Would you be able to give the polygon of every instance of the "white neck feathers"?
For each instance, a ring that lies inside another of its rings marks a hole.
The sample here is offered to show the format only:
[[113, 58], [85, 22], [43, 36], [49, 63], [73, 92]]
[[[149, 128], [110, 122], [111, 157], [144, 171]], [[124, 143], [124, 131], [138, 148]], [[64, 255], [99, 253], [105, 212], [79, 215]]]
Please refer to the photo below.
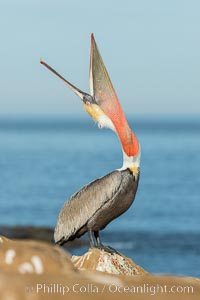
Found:
[[130, 156], [130, 157], [126, 155], [126, 154], [122, 149], [123, 153], [123, 166], [119, 169], [118, 170], [120, 171], [125, 170], [125, 169], [134, 167], [139, 168], [140, 164], [141, 150], [139, 146], [139, 151], [137, 155], [133, 156]]

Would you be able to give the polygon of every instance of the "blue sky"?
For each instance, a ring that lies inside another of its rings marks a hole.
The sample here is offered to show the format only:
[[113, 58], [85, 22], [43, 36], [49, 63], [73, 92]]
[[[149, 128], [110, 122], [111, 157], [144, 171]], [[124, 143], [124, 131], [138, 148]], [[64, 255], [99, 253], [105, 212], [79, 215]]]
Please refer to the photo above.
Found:
[[187, 1], [170, 0], [166, 1], [156, 0], [126, 1], [59, 0], [3, 0], [0, 6], [0, 26], [1, 30], [0, 65], [0, 115], [55, 115], [83, 114], [79, 100], [65, 85], [39, 64], [39, 59], [43, 58], [66, 78], [85, 91], [89, 91], [88, 77], [90, 42], [90, 33], [93, 32], [115, 88], [126, 113], [136, 115], [162, 115], [166, 114], [179, 115], [200, 115], [200, 1], [196, 0]]

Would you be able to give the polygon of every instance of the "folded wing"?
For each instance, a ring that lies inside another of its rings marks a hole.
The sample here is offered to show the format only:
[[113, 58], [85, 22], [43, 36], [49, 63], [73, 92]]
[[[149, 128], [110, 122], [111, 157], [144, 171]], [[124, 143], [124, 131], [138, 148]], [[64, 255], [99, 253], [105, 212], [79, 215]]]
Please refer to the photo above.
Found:
[[[98, 210], [110, 200], [114, 198], [120, 189], [120, 187], [122, 180], [122, 176], [121, 172], [117, 171], [113, 171], [107, 175], [92, 182], [85, 186], [71, 197], [64, 205], [59, 215], [57, 225], [55, 229], [54, 237], [56, 244], [60, 241], [66, 241], [75, 238], [77, 233], [83, 228]], [[87, 230], [84, 230], [83, 234]]]

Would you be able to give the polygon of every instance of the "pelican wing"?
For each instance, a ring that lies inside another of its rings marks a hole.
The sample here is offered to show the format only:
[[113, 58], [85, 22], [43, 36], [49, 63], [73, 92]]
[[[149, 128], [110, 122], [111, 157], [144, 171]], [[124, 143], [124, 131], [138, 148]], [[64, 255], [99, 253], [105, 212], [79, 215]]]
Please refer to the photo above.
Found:
[[72, 196], [69, 200], [65, 202], [64, 206], [60, 212], [55, 230], [54, 237], [56, 243], [62, 240], [67, 241], [79, 231], [105, 203], [115, 197], [119, 190], [122, 180], [122, 176], [120, 171], [114, 171], [107, 175], [92, 182], [85, 186], [79, 191]]

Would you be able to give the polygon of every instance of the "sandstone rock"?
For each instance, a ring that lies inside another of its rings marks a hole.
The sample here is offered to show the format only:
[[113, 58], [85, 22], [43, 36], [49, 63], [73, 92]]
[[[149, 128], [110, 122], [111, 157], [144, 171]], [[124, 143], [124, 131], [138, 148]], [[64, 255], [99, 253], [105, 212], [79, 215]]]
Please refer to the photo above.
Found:
[[34, 241], [13, 241], [0, 236], [0, 300], [52, 300], [68, 299], [73, 300], [112, 299], [121, 300], [122, 298], [138, 300], [140, 299], [145, 300], [153, 299], [158, 300], [200, 300], [200, 279], [172, 276], [153, 276], [134, 264], [131, 260], [122, 255], [111, 254], [95, 249], [91, 249], [81, 257], [73, 257], [73, 261], [80, 270], [73, 266], [70, 256], [56, 246], [45, 243]]
[[148, 272], [144, 270], [144, 269], [137, 265], [130, 259], [124, 256], [116, 253], [112, 254], [109, 253], [95, 248], [90, 248], [88, 252], [81, 256], [72, 256], [72, 261], [75, 266], [76, 267], [81, 270], [88, 270], [106, 272], [106, 273], [122, 275], [131, 275], [129, 276], [138, 275], [146, 275], [149, 273]]
[[11, 240], [4, 237], [0, 235], [0, 270], [7, 271], [15, 272], [23, 274], [32, 273], [38, 274], [49, 273], [67, 273], [72, 271], [76, 272], [76, 270], [71, 262], [70, 258], [61, 248], [57, 246], [53, 246], [47, 243], [42, 242], [30, 241], [21, 241]]
[[[104, 273], [100, 276], [101, 272], [93, 272], [93, 276], [89, 277], [85, 276], [85, 271], [83, 271], [81, 277], [79, 273], [66, 278], [66, 275], [52, 274], [53, 275], [44, 274], [40, 275], [32, 274], [25, 275], [14, 273], [7, 274], [7, 273], [0, 274], [0, 300], [59, 300], [63, 299], [78, 300], [98, 300], [107, 299], [120, 300], [124, 298], [132, 300], [184, 300], [200, 300], [200, 285], [196, 279], [189, 278], [158, 276], [130, 276], [108, 275]], [[178, 287], [179, 291], [171, 293], [170, 290], [173, 287]], [[180, 292], [180, 287], [186, 287], [185, 291]], [[162, 290], [166, 286], [169, 292], [163, 292]], [[104, 283], [100, 281], [104, 278]], [[193, 290], [188, 290], [188, 288], [192, 288]]]

